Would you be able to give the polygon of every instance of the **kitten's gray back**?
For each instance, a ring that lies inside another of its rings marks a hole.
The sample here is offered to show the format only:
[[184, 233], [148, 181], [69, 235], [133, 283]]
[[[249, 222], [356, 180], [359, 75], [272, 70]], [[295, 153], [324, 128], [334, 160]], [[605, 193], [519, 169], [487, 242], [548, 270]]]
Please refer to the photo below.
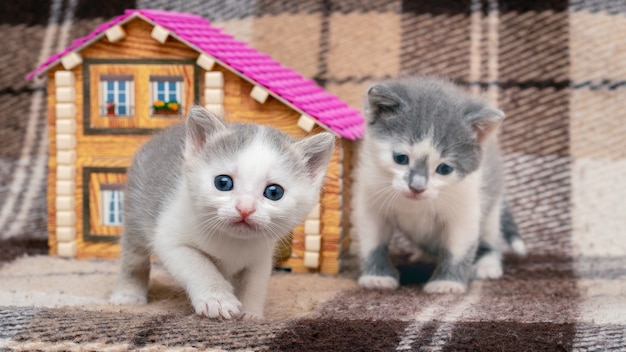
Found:
[[140, 234], [151, 233], [157, 218], [164, 206], [171, 198], [174, 190], [182, 175], [183, 156], [184, 144], [186, 134], [185, 125], [181, 123], [170, 127], [157, 134], [142, 146], [136, 153], [132, 164], [129, 169], [124, 198], [123, 210], [125, 233], [136, 233]]
[[504, 176], [502, 163], [498, 146], [495, 140], [491, 140], [484, 146], [483, 157], [483, 168], [482, 173], [483, 182], [482, 193], [485, 201], [482, 203], [483, 213], [485, 213], [494, 206], [496, 201], [499, 201], [504, 189]]

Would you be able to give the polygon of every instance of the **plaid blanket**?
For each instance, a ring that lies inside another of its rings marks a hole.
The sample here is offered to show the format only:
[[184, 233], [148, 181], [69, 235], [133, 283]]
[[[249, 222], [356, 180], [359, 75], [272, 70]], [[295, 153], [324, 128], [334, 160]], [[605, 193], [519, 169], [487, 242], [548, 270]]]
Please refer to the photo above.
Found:
[[[617, 351], [626, 349], [626, 186], [623, 175], [626, 169], [626, 5], [623, 0], [556, 0], [546, 1], [494, 0], [432, 1], [371, 0], [219, 1], [114, 0], [97, 2], [84, 0], [24, 0], [0, 2], [0, 27], [4, 48], [0, 53], [0, 350], [255, 350], [284, 351], [536, 350]], [[275, 274], [266, 320], [225, 322], [202, 320], [186, 308], [159, 307], [159, 299], [140, 310], [107, 308], [105, 298], [115, 275], [110, 262], [82, 262], [36, 256], [47, 253], [46, 202], [47, 143], [45, 81], [25, 82], [24, 75], [42, 61], [126, 8], [156, 8], [196, 13], [318, 83], [359, 109], [367, 86], [377, 80], [416, 73], [443, 75], [483, 93], [508, 114], [500, 136], [505, 159], [510, 204], [530, 253], [527, 258], [506, 257], [503, 279], [473, 283], [467, 296], [426, 296], [420, 289], [429, 268], [399, 260], [403, 285], [398, 291], [384, 293], [360, 290], [353, 284], [359, 269], [352, 263], [337, 278]], [[335, 287], [329, 291], [315, 289], [322, 284]], [[58, 282], [78, 279], [72, 287]], [[307, 286], [296, 292], [292, 288], [305, 282]]]

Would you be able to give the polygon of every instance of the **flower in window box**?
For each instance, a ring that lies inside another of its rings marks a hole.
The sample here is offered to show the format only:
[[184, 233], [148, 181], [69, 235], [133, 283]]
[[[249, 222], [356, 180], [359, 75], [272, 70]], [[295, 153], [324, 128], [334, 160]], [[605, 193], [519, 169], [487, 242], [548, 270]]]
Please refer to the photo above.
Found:
[[154, 113], [157, 114], [171, 114], [170, 110], [169, 110], [166, 102], [160, 100], [156, 100], [153, 104]]
[[179, 109], [179, 103], [176, 101], [171, 101], [166, 104], [168, 109], [172, 111], [176, 111], [176, 113]]
[[155, 112], [159, 112], [165, 109], [165, 102], [158, 100], [156, 100], [153, 105]]
[[115, 115], [115, 104], [113, 101], [109, 101], [106, 103], [107, 115], [111, 116]]
[[158, 100], [157, 99], [154, 103], [154, 108], [156, 109], [160, 109], [165, 107], [165, 102]]

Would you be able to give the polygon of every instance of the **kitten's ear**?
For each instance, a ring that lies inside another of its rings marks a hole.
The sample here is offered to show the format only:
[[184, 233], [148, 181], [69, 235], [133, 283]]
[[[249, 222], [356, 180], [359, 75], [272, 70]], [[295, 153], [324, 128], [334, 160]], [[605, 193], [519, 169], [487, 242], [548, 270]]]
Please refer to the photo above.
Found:
[[304, 157], [306, 164], [307, 170], [314, 179], [318, 186], [324, 178], [329, 161], [334, 149], [335, 141], [335, 136], [328, 132], [323, 132], [302, 139], [294, 143], [294, 145]]
[[402, 107], [402, 99], [389, 88], [382, 84], [377, 84], [370, 87], [367, 92], [366, 114], [368, 117], [370, 123], [374, 122], [380, 117], [386, 113], [393, 113]]
[[191, 107], [186, 123], [186, 131], [185, 154], [186, 157], [194, 155], [203, 148], [208, 137], [219, 131], [226, 129], [226, 125], [220, 117], [202, 106], [195, 105]]
[[489, 107], [485, 107], [477, 111], [470, 112], [465, 115], [465, 121], [475, 133], [478, 141], [482, 142], [495, 131], [505, 116], [505, 114], [501, 110]]

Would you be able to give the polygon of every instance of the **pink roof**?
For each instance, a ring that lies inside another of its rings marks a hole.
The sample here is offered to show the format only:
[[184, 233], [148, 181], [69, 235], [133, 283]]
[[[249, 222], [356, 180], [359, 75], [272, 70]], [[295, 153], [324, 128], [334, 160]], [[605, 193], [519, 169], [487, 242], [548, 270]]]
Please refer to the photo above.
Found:
[[256, 84], [264, 87], [275, 96], [295, 109], [310, 116], [340, 136], [353, 140], [360, 138], [364, 132], [364, 119], [361, 114], [334, 95], [327, 92], [312, 80], [305, 78], [293, 70], [273, 60], [269, 55], [261, 53], [247, 44], [223, 32], [221, 28], [214, 27], [205, 18], [191, 14], [156, 10], [126, 10], [124, 14], [99, 26], [87, 36], [73, 41], [64, 51], [50, 57], [35, 70], [27, 75], [26, 80], [42, 73], [59, 63], [62, 57], [71, 51], [79, 51], [100, 39], [108, 28], [125, 23], [136, 16], [163, 27], [170, 31], [174, 37], [198, 51], [214, 57], [221, 64]]

